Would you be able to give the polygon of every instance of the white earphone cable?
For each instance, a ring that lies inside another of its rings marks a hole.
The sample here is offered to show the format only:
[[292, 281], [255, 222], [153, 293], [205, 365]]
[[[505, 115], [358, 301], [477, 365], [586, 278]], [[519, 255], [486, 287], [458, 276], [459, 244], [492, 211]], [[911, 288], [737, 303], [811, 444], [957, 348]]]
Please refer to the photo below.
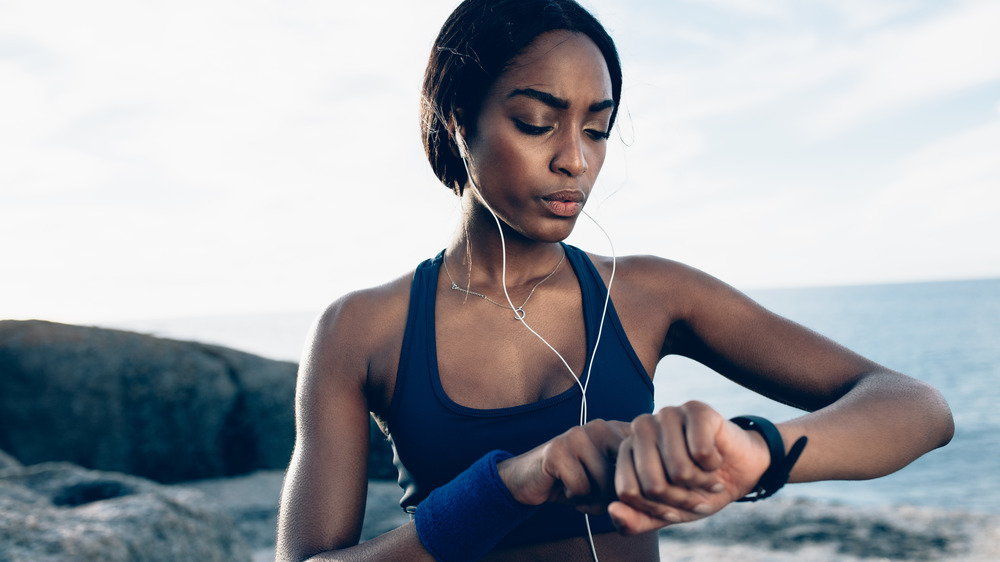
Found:
[[[569, 372], [581, 391], [581, 404], [579, 420], [579, 425], [584, 425], [587, 421], [587, 404], [586, 393], [598, 347], [603, 331], [603, 327], [610, 301], [610, 294], [616, 270], [616, 254], [612, 240], [604, 228], [589, 214], [583, 211], [584, 215], [594, 223], [607, 239], [610, 246], [612, 259], [612, 269], [609, 278], [600, 322], [591, 355], [587, 364], [586, 383], [581, 383], [580, 377], [576, 374], [562, 355], [542, 336], [531, 327], [524, 319], [524, 314], [516, 315], [521, 324], [533, 334], [557, 356]], [[506, 284], [506, 249], [502, 226], [497, 215], [488, 203], [472, 177], [468, 161], [464, 138], [456, 129], [456, 139], [460, 155], [464, 165], [469, 183], [478, 195], [479, 199], [491, 214], [497, 226], [501, 242], [502, 256], [502, 266], [501, 277], [504, 294], [512, 310], [517, 310], [508, 292]], [[598, 562], [598, 558], [588, 515], [584, 513], [590, 549], [594, 560]]]

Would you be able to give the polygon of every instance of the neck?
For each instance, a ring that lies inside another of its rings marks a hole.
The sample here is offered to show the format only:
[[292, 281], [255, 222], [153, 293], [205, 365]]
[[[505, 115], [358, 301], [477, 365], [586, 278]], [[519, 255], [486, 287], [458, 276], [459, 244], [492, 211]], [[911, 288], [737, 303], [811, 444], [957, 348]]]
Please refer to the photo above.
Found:
[[468, 285], [486, 290], [497, 290], [501, 293], [504, 274], [504, 257], [506, 261], [506, 285], [509, 290], [529, 285], [548, 275], [563, 256], [564, 251], [558, 242], [544, 242], [530, 239], [510, 227], [501, 220], [500, 224], [503, 231], [502, 240], [496, 221], [487, 209], [480, 204], [470, 205], [465, 201], [463, 205], [463, 219], [446, 251], [446, 259], [457, 284], [464, 287]]

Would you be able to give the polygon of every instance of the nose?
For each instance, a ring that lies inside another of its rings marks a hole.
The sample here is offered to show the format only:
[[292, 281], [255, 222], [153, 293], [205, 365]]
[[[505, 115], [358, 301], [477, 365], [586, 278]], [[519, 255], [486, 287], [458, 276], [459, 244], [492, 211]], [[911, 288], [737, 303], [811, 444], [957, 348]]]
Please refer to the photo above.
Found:
[[559, 138], [559, 142], [550, 164], [550, 168], [553, 172], [566, 175], [570, 177], [576, 177], [586, 173], [589, 168], [584, 150], [584, 139], [579, 131], [564, 131]]

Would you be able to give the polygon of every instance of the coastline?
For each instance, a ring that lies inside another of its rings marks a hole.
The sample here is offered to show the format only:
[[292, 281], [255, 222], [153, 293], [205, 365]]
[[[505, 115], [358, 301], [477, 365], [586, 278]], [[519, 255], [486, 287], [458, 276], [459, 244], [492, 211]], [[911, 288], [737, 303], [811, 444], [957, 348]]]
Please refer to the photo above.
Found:
[[[105, 536], [117, 544], [141, 544], [143, 535], [126, 526], [137, 522], [144, 533], [165, 521], [174, 535], [152, 533], [154, 539], [226, 550], [231, 560], [272, 560], [280, 484], [293, 441], [291, 405], [296, 365], [209, 344], [118, 331], [42, 322], [0, 321], [5, 349], [5, 415], [13, 466], [62, 461], [60, 487], [104, 481], [97, 494], [73, 509], [61, 508], [56, 487], [31, 485], [11, 468], [5, 531], [26, 532], [0, 544], [35, 549], [29, 559], [36, 560], [44, 541], [70, 532], [78, 543], [97, 548]], [[892, 476], [860, 483], [828, 482], [790, 486], [777, 497], [758, 504], [732, 506], [704, 521], [665, 529], [660, 540], [662, 560], [818, 561], [929, 560], [1000, 560], [1000, 519], [996, 457], [982, 454], [995, 448], [996, 418], [991, 414], [997, 399], [994, 312], [1000, 301], [960, 295], [939, 301], [922, 294], [889, 299], [850, 291], [852, 305], [876, 317], [901, 317], [908, 321], [890, 326], [840, 316], [841, 300], [819, 306], [814, 294], [792, 295], [819, 310], [804, 309], [803, 320], [826, 318], [831, 323], [809, 322], [853, 345], [874, 347], [887, 364], [898, 365], [944, 390], [956, 413], [959, 431], [947, 450], [932, 452]], [[658, 388], [669, 388], [671, 400], [681, 400], [685, 392], [713, 396], [719, 405], [736, 413], [750, 411], [777, 418], [742, 389], [704, 388], [694, 384], [721, 378], [696, 376], [673, 367], [658, 375]], [[372, 480], [362, 538], [371, 538], [409, 520], [397, 506], [400, 490], [393, 480]], [[241, 319], [212, 326], [212, 330], [246, 336], [248, 344], [261, 339], [273, 321]], [[182, 495], [193, 507], [188, 514], [165, 513], [161, 495]], [[120, 521], [88, 517], [95, 512], [116, 515], [124, 504], [143, 507], [142, 516]], [[34, 505], [47, 523], [42, 537], [25, 510]], [[196, 527], [218, 531], [202, 546]], [[947, 304], [957, 317], [940, 317], [936, 311]], [[145, 493], [167, 481], [174, 490]], [[145, 485], [134, 484], [129, 475], [152, 479]], [[100, 463], [92, 463], [93, 451], [106, 451]], [[986, 327], [974, 333], [958, 328], [970, 325]], [[370, 478], [394, 478], [387, 474], [370, 474]], [[62, 537], [51, 544], [69, 544]]]
[[[731, 505], [721, 512], [702, 521], [669, 527], [660, 532], [661, 560], [681, 562], [737, 560], [741, 562], [867, 562], [886, 560], [987, 562], [1000, 559], [1000, 515], [995, 515], [902, 505], [874, 507], [861, 507], [809, 499], [779, 496], [760, 503]], [[274, 560], [274, 532], [283, 471], [269, 470], [238, 477], [213, 479], [182, 483], [175, 486], [195, 489], [232, 518], [251, 549], [253, 562]], [[398, 506], [400, 491], [396, 482], [370, 480], [362, 540], [367, 540], [407, 522], [408, 518]]]

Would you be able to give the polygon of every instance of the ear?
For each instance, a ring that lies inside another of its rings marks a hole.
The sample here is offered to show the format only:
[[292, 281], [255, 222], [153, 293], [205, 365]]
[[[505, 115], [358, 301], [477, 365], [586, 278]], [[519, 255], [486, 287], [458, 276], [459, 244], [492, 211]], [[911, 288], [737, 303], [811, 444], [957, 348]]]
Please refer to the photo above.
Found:
[[459, 148], [460, 142], [459, 138], [464, 139], [466, 130], [463, 124], [463, 112], [461, 108], [456, 108], [452, 114], [448, 123], [449, 141], [449, 148], [455, 157], [462, 158], [461, 149]]

